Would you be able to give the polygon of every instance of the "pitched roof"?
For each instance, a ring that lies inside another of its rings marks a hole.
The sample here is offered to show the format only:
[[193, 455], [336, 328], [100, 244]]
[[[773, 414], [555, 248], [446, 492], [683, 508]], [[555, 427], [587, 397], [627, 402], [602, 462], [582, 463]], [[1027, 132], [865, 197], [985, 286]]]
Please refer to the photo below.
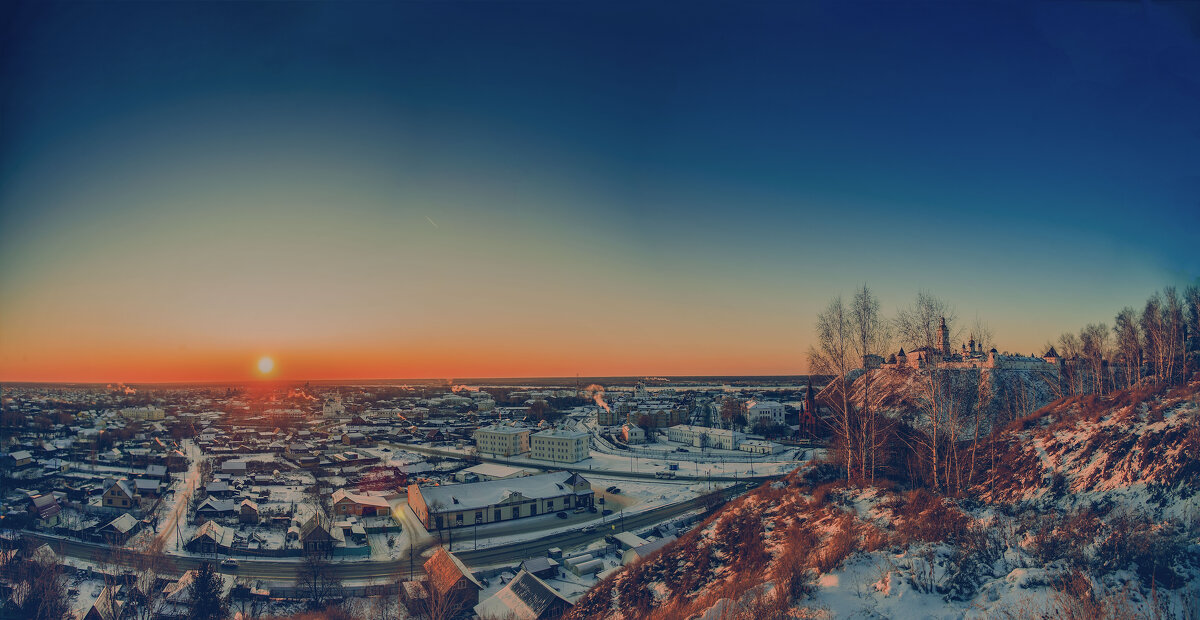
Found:
[[233, 544], [234, 534], [232, 529], [223, 527], [213, 521], [207, 521], [199, 527], [189, 541], [189, 544], [194, 541], [202, 537], [207, 537], [212, 539], [218, 546], [225, 547], [229, 547]]
[[533, 558], [526, 560], [521, 564], [521, 568], [532, 573], [538, 573], [549, 569], [558, 566], [557, 562], [546, 557], [542, 556], [542, 557]]
[[96, 613], [96, 616], [104, 620], [115, 620], [121, 616], [123, 603], [114, 598], [120, 586], [113, 586], [104, 586], [100, 594], [89, 610], [88, 616], [93, 609]]
[[60, 513], [61, 508], [56, 499], [53, 495], [39, 495], [31, 498], [34, 508], [39, 513], [39, 518], [46, 519]]
[[550, 614], [567, 607], [571, 607], [571, 603], [553, 588], [531, 573], [522, 569], [507, 585], [495, 594], [482, 602], [474, 608], [475, 613], [483, 618], [514, 618], [518, 620], [539, 620], [545, 614]]
[[314, 537], [318, 540], [344, 541], [344, 536], [340, 528], [333, 527], [329, 527], [321, 523], [316, 514], [312, 513], [309, 517], [300, 527], [300, 538], [304, 541], [308, 541]]
[[114, 486], [120, 488], [118, 489], [130, 498], [133, 498], [135, 494], [129, 484], [128, 480], [122, 479], [115, 481], [109, 488], [110, 491]]
[[449, 591], [462, 579], [466, 579], [478, 589], [483, 590], [482, 586], [467, 567], [456, 557], [442, 547], [438, 547], [434, 554], [425, 562], [423, 566], [429, 576], [431, 584], [437, 591], [443, 593]]
[[209, 497], [204, 500], [197, 506], [196, 511], [228, 512], [232, 512], [236, 511], [238, 505], [235, 500], [230, 499], [228, 500]]
[[[538, 499], [558, 497], [575, 493], [573, 486], [586, 486], [586, 480], [581, 476], [570, 472], [562, 471], [517, 478], [493, 480], [481, 482], [420, 487], [419, 491], [426, 504], [432, 511], [436, 512], [433, 507], [440, 504], [440, 510], [467, 510], [487, 507], [500, 503], [518, 493], [527, 499]], [[591, 493], [590, 487], [580, 493]]]
[[515, 477], [527, 471], [521, 468], [498, 464], [490, 463], [483, 463], [461, 470], [465, 474], [476, 474], [496, 478], [500, 478]]
[[630, 550], [640, 558], [644, 558], [677, 539], [674, 535], [669, 535], [651, 542], [646, 543], [630, 549]]
[[354, 494], [348, 492], [343, 489], [339, 489], [332, 494], [332, 502], [336, 504], [344, 499], [357, 504], [379, 507], [386, 509], [391, 509], [386, 499], [378, 496]]
[[[191, 602], [189, 590], [189, 586], [199, 574], [197, 570], [193, 569], [185, 572], [176, 583], [167, 585], [163, 590], [166, 595], [166, 600], [173, 603], [186, 604]], [[226, 596], [232, 590], [233, 584], [233, 579], [227, 579], [218, 572], [215, 576], [220, 584], [222, 596]]]
[[100, 529], [112, 529], [120, 533], [126, 533], [130, 531], [138, 525], [138, 521], [128, 513], [125, 513], [114, 519]]

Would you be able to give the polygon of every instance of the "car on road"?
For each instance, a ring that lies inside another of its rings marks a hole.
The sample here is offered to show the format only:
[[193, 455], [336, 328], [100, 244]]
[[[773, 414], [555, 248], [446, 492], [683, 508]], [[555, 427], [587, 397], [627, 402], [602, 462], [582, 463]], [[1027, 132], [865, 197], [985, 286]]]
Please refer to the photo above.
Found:
[[385, 452], [390, 452], [391, 450], [391, 449], [387, 447], [384, 447], [380, 448], [380, 451]]
[[221, 567], [226, 569], [235, 570], [239, 567], [239, 563], [236, 559], [232, 558], [225, 558], [220, 564]]
[[581, 530], [585, 533], [592, 533], [596, 531], [597, 531], [597, 526], [593, 525], [590, 525], [585, 527]]
[[598, 511], [596, 507], [594, 506], [590, 506], [589, 505], [588, 510], [591, 513], [595, 513]]
[[614, 511], [611, 509], [605, 509], [602, 514], [606, 516], [613, 514]]
[[563, 511], [560, 511], [556, 513], [556, 517], [561, 518], [559, 519], [564, 519], [568, 518], [568, 517], [567, 513]]
[[576, 508], [575, 508], [573, 512], [577, 514], [585, 512], [586, 508], [584, 506], [580, 506]]
[[614, 486], [607, 487], [605, 490], [609, 493], [616, 493], [618, 488], [614, 485]]
[[613, 487], [611, 491], [612, 494], [619, 494], [621, 493], [621, 489], [617, 487]]

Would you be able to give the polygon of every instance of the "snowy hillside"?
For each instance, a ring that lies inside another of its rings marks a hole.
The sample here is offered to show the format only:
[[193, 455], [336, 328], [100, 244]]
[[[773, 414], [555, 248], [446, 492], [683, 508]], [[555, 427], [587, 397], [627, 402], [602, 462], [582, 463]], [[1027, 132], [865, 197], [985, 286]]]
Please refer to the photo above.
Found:
[[[939, 377], [946, 381], [958, 409], [968, 416], [973, 416], [977, 406], [982, 404], [980, 411], [983, 415], [982, 432], [988, 431], [992, 420], [998, 420], [1001, 426], [1012, 420], [1038, 409], [1058, 397], [1057, 379], [1054, 375], [1032, 371], [982, 368], [978, 369], [960, 369], [939, 371]], [[873, 410], [890, 414], [920, 426], [919, 421], [914, 419], [914, 412], [922, 411], [930, 400], [930, 382], [928, 373], [906, 368], [881, 368], [858, 374], [852, 383], [849, 396], [852, 402], [861, 406], [865, 394], [868, 402]]]
[[1074, 399], [1058, 402], [1002, 431], [989, 460], [999, 464], [974, 491], [978, 499], [949, 500], [923, 490], [901, 491], [889, 485], [848, 490], [830, 465], [809, 466], [734, 501], [676, 542], [599, 584], [577, 603], [569, 618], [670, 618], [723, 619], [888, 617], [971, 618], [1027, 618], [1198, 617], [1200, 613], [1200, 523], [1188, 509], [1197, 481], [1196, 399], [1200, 383], [1168, 393], [1120, 394], [1110, 399]]
[[1194, 493], [1200, 486], [1200, 422], [1197, 418], [1200, 382], [1161, 393], [1150, 390], [1118, 392], [1108, 397], [1089, 396], [1064, 399], [1021, 420], [998, 442], [997, 472], [978, 489], [983, 499], [999, 501], [1028, 500], [1038, 498], [1064, 502], [1116, 501], [1117, 497], [1129, 502], [1144, 502], [1159, 515], [1192, 510]]

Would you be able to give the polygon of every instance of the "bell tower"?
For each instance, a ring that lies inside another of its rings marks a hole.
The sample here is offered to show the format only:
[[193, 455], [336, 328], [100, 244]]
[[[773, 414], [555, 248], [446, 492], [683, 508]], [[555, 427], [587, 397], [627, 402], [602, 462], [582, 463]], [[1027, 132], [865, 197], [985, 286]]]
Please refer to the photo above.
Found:
[[950, 348], [948, 330], [944, 316], [941, 319], [941, 323], [939, 329], [939, 339], [941, 343], [941, 352], [943, 356], [950, 356]]

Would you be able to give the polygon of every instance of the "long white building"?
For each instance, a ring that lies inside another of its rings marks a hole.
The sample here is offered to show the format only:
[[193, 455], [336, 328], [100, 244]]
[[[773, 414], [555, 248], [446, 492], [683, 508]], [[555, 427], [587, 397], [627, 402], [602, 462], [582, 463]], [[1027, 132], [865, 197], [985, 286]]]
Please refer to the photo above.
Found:
[[594, 494], [588, 481], [580, 475], [569, 472], [554, 472], [538, 475], [471, 483], [421, 487], [415, 484], [408, 487], [408, 504], [427, 529], [454, 528], [554, 513], [592, 505]]
[[736, 450], [741, 442], [745, 440], [746, 434], [730, 430], [718, 429], [687, 425], [676, 425], [667, 429], [667, 437], [669, 441], [690, 445], [702, 448], [716, 448], [728, 450]]

